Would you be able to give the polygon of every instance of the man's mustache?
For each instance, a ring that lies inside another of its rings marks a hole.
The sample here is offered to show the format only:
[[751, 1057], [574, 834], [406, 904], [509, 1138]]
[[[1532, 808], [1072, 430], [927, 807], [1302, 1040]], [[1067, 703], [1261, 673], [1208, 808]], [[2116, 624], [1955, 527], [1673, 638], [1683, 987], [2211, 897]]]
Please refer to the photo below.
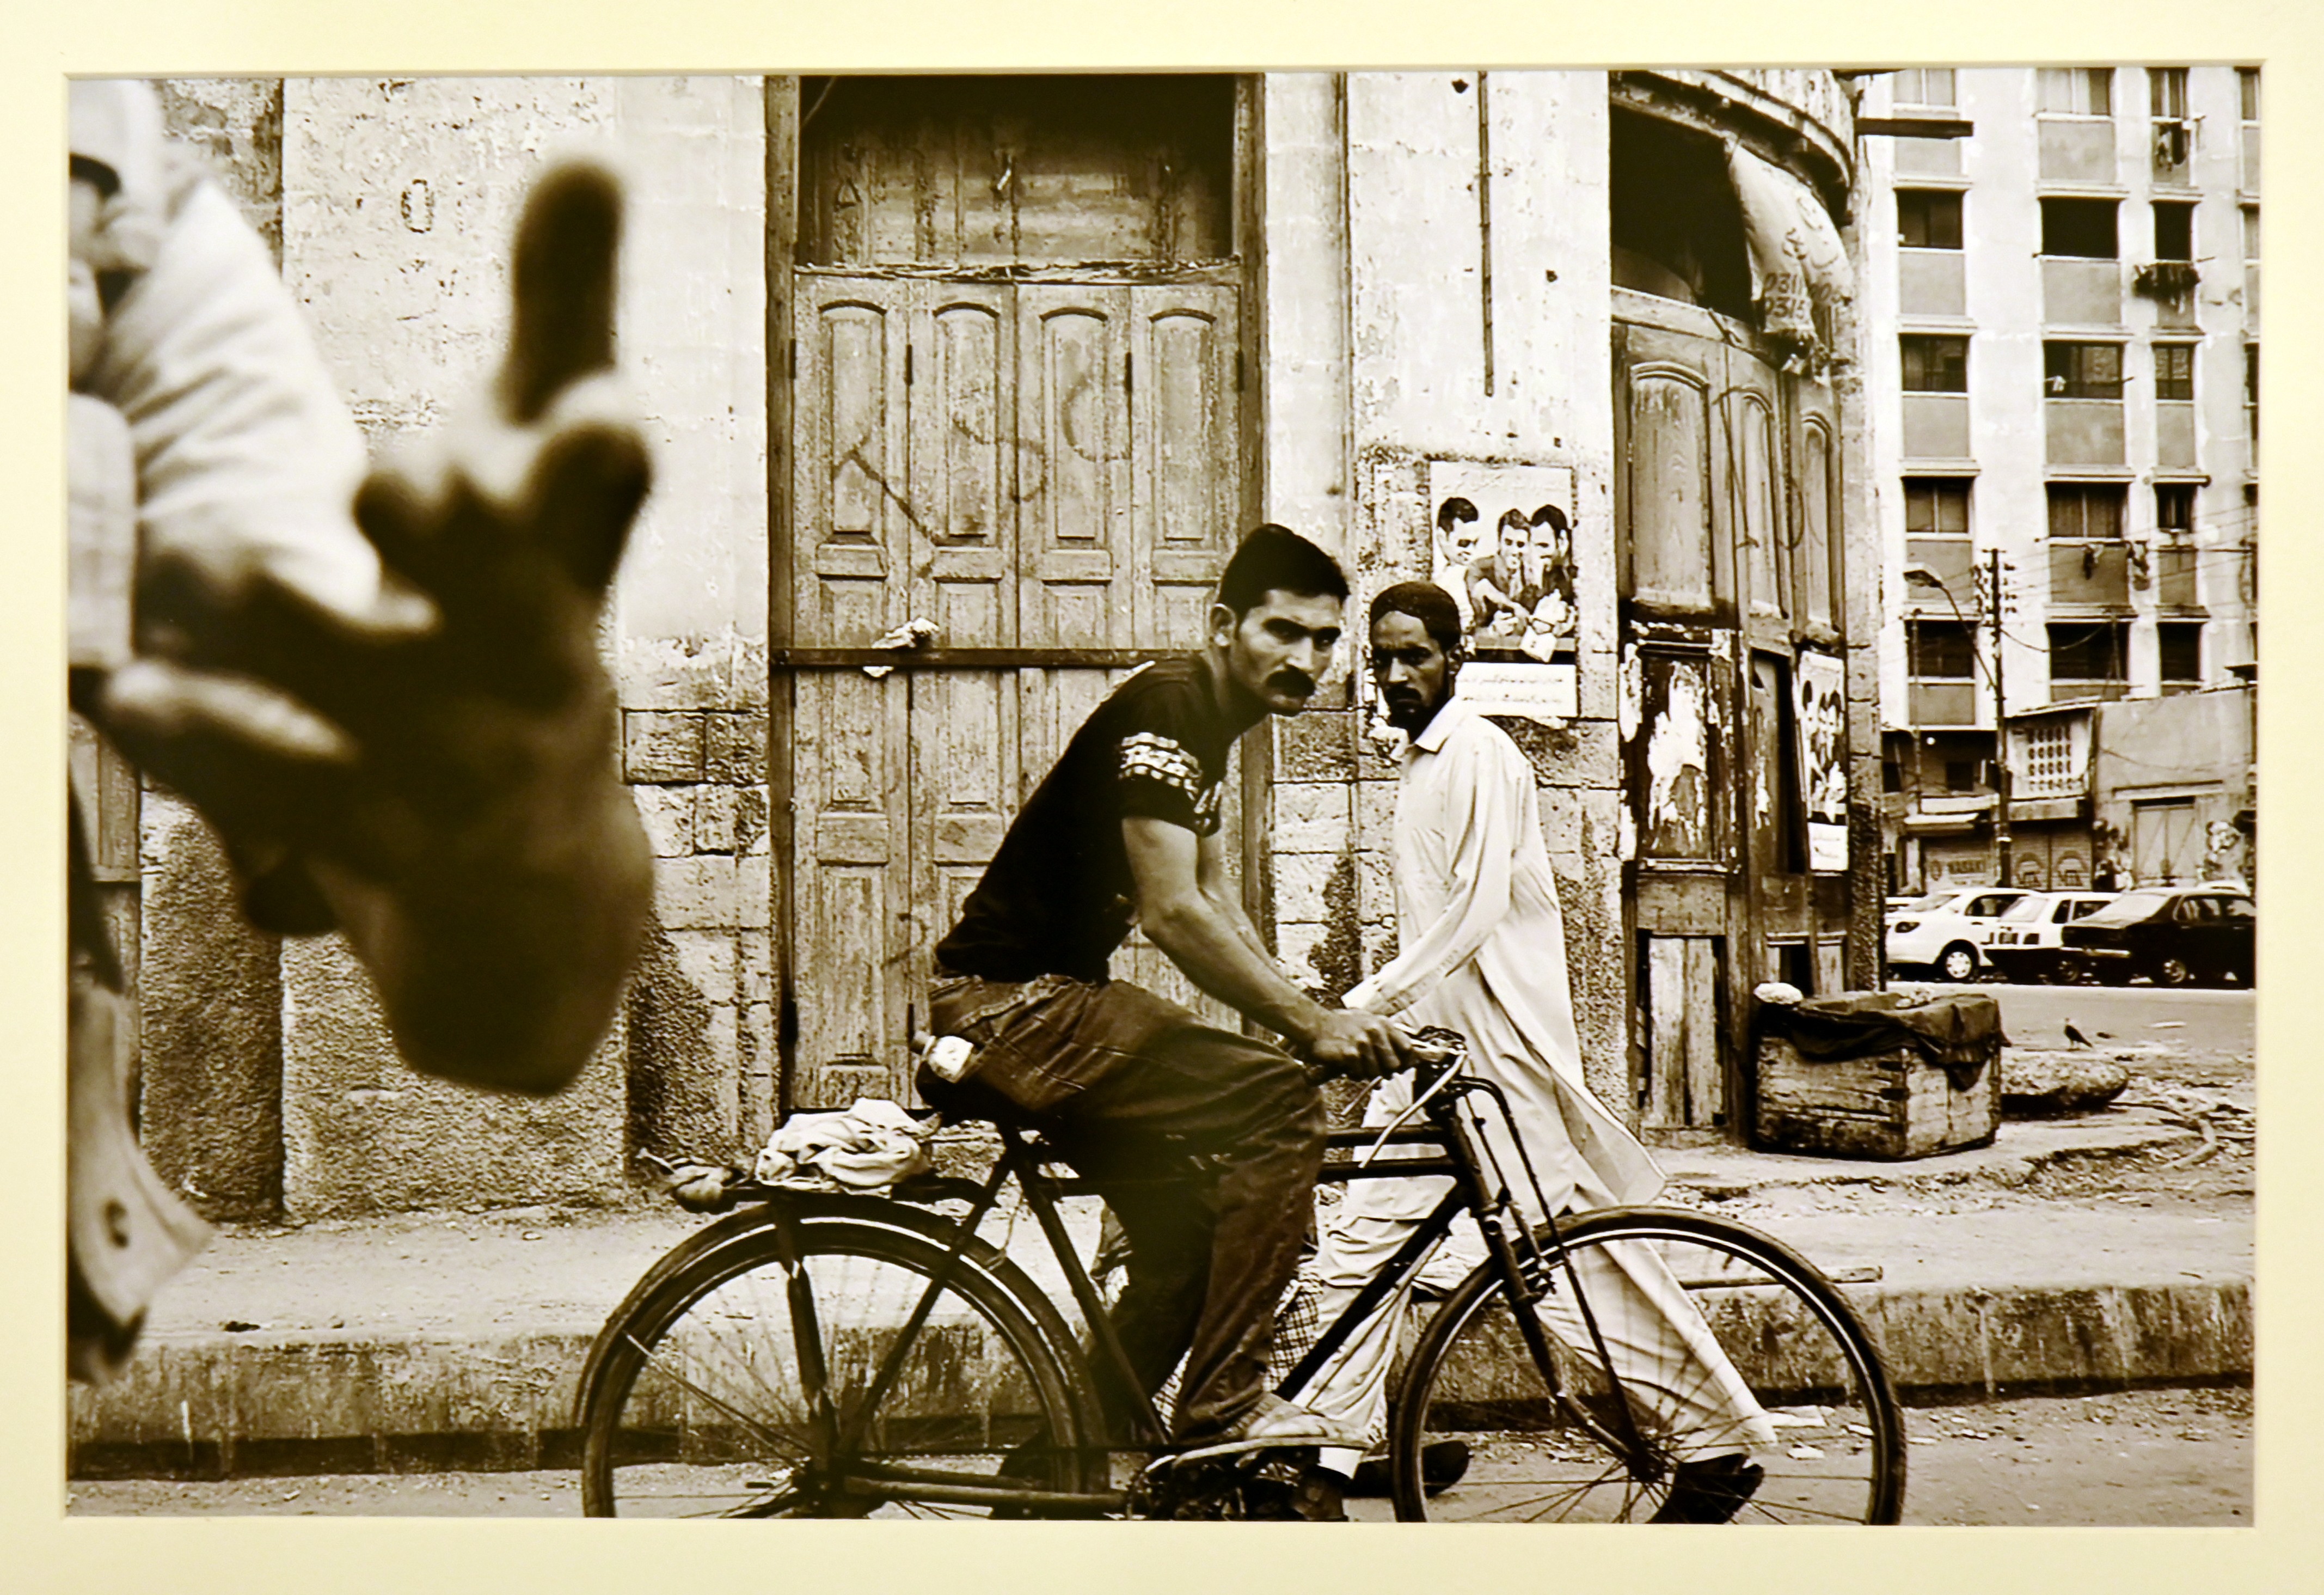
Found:
[[1286, 667], [1272, 673], [1268, 679], [1268, 685], [1304, 697], [1312, 695], [1315, 690], [1315, 682], [1307, 673], [1292, 667]]

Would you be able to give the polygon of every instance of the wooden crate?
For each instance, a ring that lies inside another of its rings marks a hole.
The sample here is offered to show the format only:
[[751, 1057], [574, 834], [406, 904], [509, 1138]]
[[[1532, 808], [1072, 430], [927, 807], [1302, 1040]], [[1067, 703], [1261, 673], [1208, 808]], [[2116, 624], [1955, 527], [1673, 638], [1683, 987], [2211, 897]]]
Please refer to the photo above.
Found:
[[1946, 1071], [1909, 1046], [1852, 1060], [1825, 1062], [1803, 1058], [1785, 1037], [1764, 1036], [1758, 1044], [1754, 1118], [1754, 1144], [1767, 1150], [1884, 1160], [1904, 1160], [1992, 1142], [1998, 1124], [2000, 1081], [1998, 1046], [1969, 1090], [1956, 1090]]

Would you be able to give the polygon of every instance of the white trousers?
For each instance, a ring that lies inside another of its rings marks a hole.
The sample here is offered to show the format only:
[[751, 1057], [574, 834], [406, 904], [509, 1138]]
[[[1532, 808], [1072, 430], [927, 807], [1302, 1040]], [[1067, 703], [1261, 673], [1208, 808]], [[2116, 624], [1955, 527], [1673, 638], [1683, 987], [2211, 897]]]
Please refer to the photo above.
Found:
[[[1573, 1258], [1577, 1274], [1620, 1381], [1682, 1460], [1774, 1450], [1775, 1426], [1722, 1350], [1692, 1299], [1651, 1245], [1630, 1242], [1587, 1248]], [[1447, 1178], [1350, 1181], [1343, 1201], [1319, 1224], [1319, 1247], [1309, 1271], [1318, 1291], [1318, 1322], [1332, 1324], [1452, 1187]], [[1379, 1442], [1384, 1441], [1387, 1388], [1410, 1296], [1409, 1281], [1375, 1311], [1296, 1398], [1312, 1410]], [[1526, 1139], [1546, 1198], [1562, 1214], [1613, 1205], [1613, 1195], [1583, 1160], [1536, 1144], [1547, 1128], [1536, 1118]], [[1589, 1328], [1563, 1288], [1544, 1299], [1537, 1310], [1552, 1333], [1596, 1360]], [[1533, 1208], [1532, 1193], [1504, 1132], [1495, 1124], [1486, 1136], [1526, 1210]], [[1333, 1448], [1323, 1452], [1322, 1465], [1350, 1475], [1362, 1453]], [[1400, 1105], [1400, 1093], [1385, 1087], [1366, 1117], [1382, 1123]], [[1437, 1251], [1466, 1250], [1458, 1229]]]

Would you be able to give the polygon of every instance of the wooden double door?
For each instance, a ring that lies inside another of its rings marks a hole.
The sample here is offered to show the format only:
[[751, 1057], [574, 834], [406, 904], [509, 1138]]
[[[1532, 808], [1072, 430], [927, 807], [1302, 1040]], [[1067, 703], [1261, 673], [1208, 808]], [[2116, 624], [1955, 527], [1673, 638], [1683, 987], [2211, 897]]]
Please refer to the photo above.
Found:
[[[1019, 811], [1067, 739], [1142, 654], [1198, 645], [1214, 585], [1236, 537], [1240, 501], [1238, 290], [1225, 283], [999, 282], [802, 270], [795, 276], [794, 462], [788, 605], [776, 618], [779, 672], [774, 690], [789, 692], [789, 817], [783, 915], [787, 1100], [798, 1106], [844, 1105], [859, 1094], [910, 1099], [908, 1035], [924, 1020], [930, 958]], [[830, 660], [917, 620], [933, 631], [889, 670]], [[1117, 957], [1116, 970], [1191, 997], [1150, 947]], [[1240, 824], [1231, 780], [1228, 825]]]

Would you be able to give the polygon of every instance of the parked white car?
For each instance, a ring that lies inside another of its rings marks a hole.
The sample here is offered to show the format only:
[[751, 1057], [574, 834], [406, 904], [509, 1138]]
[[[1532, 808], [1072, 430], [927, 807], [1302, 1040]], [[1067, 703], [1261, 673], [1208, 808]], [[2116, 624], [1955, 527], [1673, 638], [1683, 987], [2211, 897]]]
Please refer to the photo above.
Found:
[[1984, 958], [1998, 974], [2010, 980], [2048, 982], [2059, 979], [2071, 962], [2063, 949], [2063, 928], [2115, 901], [2116, 894], [2079, 891], [2035, 892], [2009, 907], [1989, 929], [1982, 949]]
[[1886, 924], [1886, 958], [1891, 967], [1927, 967], [1947, 980], [1972, 980], [1986, 965], [1982, 952], [1992, 927], [2010, 906], [2033, 895], [2028, 890], [1999, 887], [1971, 887], [1937, 891], [1890, 913]]

